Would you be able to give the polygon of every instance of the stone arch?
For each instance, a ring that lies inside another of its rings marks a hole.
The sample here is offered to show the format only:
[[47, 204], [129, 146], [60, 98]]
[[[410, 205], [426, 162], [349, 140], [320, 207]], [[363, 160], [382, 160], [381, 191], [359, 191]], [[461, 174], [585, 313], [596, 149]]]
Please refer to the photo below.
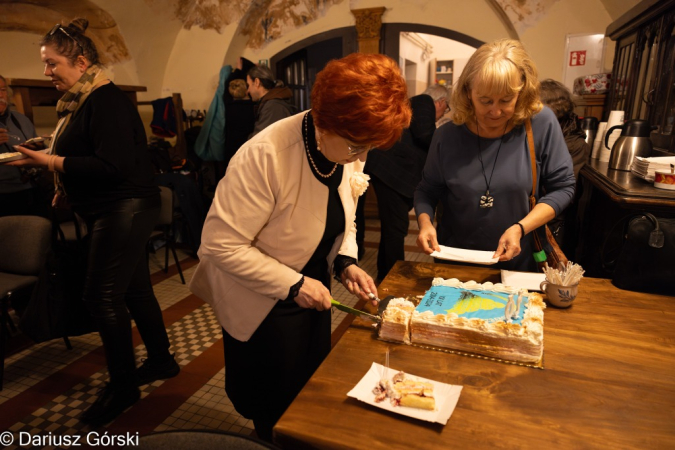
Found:
[[89, 0], [47, 0], [37, 3], [27, 0], [18, 0], [9, 2], [2, 2], [3, 14], [0, 15], [0, 31], [17, 31], [36, 34], [42, 36], [57, 23], [67, 24], [76, 17], [85, 17], [89, 22], [87, 34], [94, 42], [98, 50], [101, 62], [105, 64], [112, 64], [129, 60], [130, 56], [128, 49], [113, 17], [106, 11]]
[[415, 23], [387, 23], [383, 25], [383, 31], [382, 36], [383, 42], [381, 46], [383, 53], [397, 61], [399, 54], [399, 37], [401, 32], [412, 32], [436, 35], [462, 43], [470, 46], [476, 48], [480, 47], [485, 42], [480, 40], [456, 31], [440, 27]]
[[270, 59], [270, 64], [273, 71], [278, 61], [295, 52], [311, 45], [327, 40], [337, 38], [342, 38], [343, 57], [358, 50], [355, 26], [338, 28], [313, 35], [292, 44], [274, 55]]

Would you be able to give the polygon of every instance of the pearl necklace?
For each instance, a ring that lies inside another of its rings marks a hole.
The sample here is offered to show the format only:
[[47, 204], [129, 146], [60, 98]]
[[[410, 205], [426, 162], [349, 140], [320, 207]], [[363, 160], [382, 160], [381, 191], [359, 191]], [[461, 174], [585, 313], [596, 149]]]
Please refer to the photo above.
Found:
[[[317, 167], [311, 155], [308, 143], [308, 113], [304, 117], [303, 121], [305, 133], [304, 139], [305, 143], [305, 148], [311, 164], [317, 174], [323, 178], [328, 178], [332, 176], [335, 172], [338, 166], [337, 162], [329, 174], [325, 174], [321, 173]], [[317, 149], [321, 154], [320, 137], [321, 136], [317, 136], [316, 143], [317, 141]]]

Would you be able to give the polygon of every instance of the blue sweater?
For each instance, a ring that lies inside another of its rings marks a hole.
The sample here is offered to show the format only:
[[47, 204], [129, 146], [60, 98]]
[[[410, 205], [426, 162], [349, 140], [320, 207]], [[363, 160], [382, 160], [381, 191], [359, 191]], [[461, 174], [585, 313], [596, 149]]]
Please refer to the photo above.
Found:
[[[443, 212], [438, 228], [438, 242], [442, 245], [478, 250], [496, 251], [499, 239], [504, 231], [529, 213], [528, 199], [532, 189], [532, 171], [525, 127], [518, 126], [504, 136], [495, 166], [495, 162], [501, 138], [480, 138], [464, 125], [458, 126], [452, 123], [448, 123], [436, 130], [428, 155], [422, 179], [415, 192], [414, 204], [417, 215], [426, 213], [433, 219], [436, 205], [441, 201]], [[559, 123], [551, 110], [545, 107], [541, 112], [532, 118], [538, 178], [538, 186], [535, 195], [539, 202], [549, 204], [558, 216], [571, 202], [574, 194], [575, 182], [571, 157], [567, 149]], [[521, 254], [511, 261], [500, 263], [497, 267], [511, 270], [536, 271], [537, 267], [533, 257], [533, 240], [531, 233], [521, 241]], [[494, 173], [490, 182], [490, 194], [494, 199], [494, 206], [490, 208], [479, 208], [480, 197], [485, 194], [486, 185], [479, 158], [479, 140], [486, 177], [490, 180], [494, 164]]]

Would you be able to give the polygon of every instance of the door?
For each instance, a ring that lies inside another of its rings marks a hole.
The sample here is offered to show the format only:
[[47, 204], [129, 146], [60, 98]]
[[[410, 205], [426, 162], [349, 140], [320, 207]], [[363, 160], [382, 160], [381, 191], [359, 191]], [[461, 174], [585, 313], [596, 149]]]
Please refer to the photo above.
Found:
[[277, 78], [281, 79], [293, 91], [294, 99], [296, 105], [300, 111], [311, 108], [311, 100], [310, 96], [312, 87], [317, 73], [321, 71], [330, 60], [335, 59], [340, 59], [343, 55], [343, 38], [337, 38], [327, 39], [307, 46], [285, 57], [277, 62]]

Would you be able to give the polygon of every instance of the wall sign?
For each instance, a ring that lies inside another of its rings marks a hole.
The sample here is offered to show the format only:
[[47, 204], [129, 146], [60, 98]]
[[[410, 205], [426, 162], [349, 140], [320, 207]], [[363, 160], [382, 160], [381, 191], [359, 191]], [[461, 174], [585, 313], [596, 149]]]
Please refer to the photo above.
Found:
[[562, 80], [563, 84], [573, 92], [574, 80], [579, 77], [594, 74], [598, 74], [603, 72], [603, 66], [605, 42], [605, 38], [603, 34], [572, 34], [566, 36], [564, 60], [562, 66], [563, 67]]
[[572, 66], [584, 66], [586, 63], [586, 50], [581, 50], [583, 51], [572, 51], [570, 52], [570, 56], [569, 65]]

